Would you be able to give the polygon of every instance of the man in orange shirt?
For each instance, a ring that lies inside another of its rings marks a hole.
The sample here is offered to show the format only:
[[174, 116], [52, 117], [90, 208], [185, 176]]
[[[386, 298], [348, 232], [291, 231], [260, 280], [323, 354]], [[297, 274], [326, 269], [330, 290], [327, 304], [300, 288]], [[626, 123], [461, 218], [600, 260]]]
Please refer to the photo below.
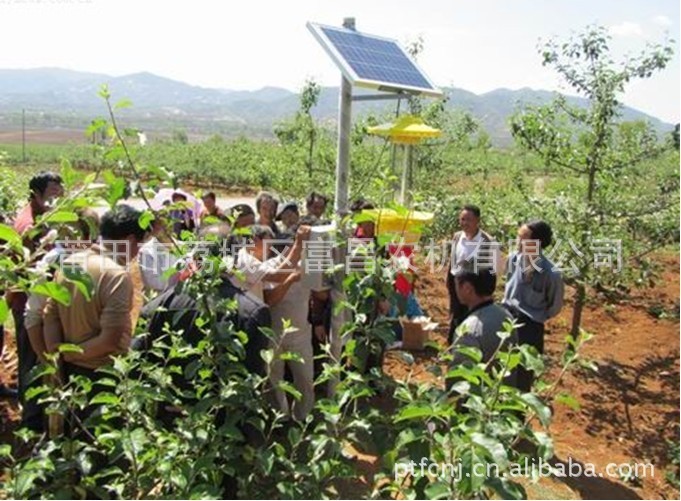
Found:
[[118, 205], [102, 217], [100, 226], [101, 242], [84, 251], [76, 253], [64, 260], [63, 266], [79, 267], [92, 278], [94, 289], [89, 301], [73, 283], [65, 280], [62, 274], [58, 274], [56, 281], [68, 288], [71, 294], [70, 306], [64, 306], [50, 298], [46, 304], [43, 330], [47, 352], [56, 352], [60, 343], [78, 344], [83, 353], [64, 353], [63, 358], [65, 376], [84, 375], [94, 381], [99, 377], [95, 370], [109, 363], [112, 356], [124, 353], [129, 349], [133, 328], [130, 315], [133, 299], [133, 281], [127, 268], [130, 261], [137, 255], [140, 244], [145, 240], [146, 232], [139, 225], [140, 212], [128, 205]]

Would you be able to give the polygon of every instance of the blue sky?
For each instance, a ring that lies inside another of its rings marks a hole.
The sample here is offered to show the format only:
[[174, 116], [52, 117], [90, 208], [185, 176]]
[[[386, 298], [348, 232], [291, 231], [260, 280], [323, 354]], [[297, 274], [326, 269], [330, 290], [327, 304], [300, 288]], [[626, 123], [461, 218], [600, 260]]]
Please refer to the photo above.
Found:
[[515, 89], [526, 87], [566, 91], [553, 71], [542, 67], [537, 48], [540, 39], [564, 39], [594, 22], [609, 27], [616, 61], [627, 52], [637, 53], [648, 43], [659, 43], [670, 37], [677, 41], [674, 59], [667, 69], [646, 80], [632, 83], [623, 97], [624, 103], [669, 122], [679, 122], [679, 0], [423, 0], [419, 1], [391, 0], [253, 0], [244, 2], [132, 0], [0, 0], [0, 68], [60, 67], [117, 75], [141, 71], [148, 71], [196, 85], [234, 89], [255, 89], [269, 85], [298, 90], [310, 76], [325, 85], [338, 85], [338, 71], [304, 26], [308, 20], [339, 26], [345, 16], [355, 16], [358, 30], [397, 39], [404, 44], [422, 35], [426, 47], [418, 62], [437, 85], [459, 87], [479, 94], [501, 87]]

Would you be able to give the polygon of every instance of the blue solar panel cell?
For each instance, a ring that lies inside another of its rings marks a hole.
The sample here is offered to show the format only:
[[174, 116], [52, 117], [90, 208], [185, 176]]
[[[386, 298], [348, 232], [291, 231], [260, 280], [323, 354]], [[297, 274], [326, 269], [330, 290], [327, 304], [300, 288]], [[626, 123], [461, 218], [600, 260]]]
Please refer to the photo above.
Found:
[[324, 26], [317, 26], [328, 41], [321, 40], [323, 45], [331, 45], [344, 64], [354, 73], [355, 80], [361, 81], [371, 81], [386, 87], [403, 88], [428, 91], [435, 94], [440, 93], [395, 41], [371, 36], [347, 29]]

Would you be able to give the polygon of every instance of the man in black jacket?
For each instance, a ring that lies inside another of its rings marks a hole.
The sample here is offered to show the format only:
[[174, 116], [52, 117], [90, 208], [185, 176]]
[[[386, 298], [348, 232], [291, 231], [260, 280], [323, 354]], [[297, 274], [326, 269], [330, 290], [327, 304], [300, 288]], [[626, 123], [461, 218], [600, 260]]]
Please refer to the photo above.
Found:
[[[220, 300], [236, 299], [237, 307], [235, 311], [229, 312], [219, 321], [233, 321], [235, 330], [245, 332], [249, 338], [245, 348], [245, 367], [249, 372], [264, 376], [266, 372], [266, 365], [259, 352], [268, 347], [268, 338], [260, 331], [260, 327], [271, 327], [270, 309], [259, 299], [235, 286], [228, 277], [224, 277], [216, 292]], [[150, 339], [135, 341], [135, 348], [149, 347], [157, 339], [163, 336], [166, 322], [175, 333], [181, 330], [186, 341], [191, 344], [197, 344], [203, 337], [195, 322], [201, 311], [196, 298], [182, 290], [181, 284], [174, 288], [168, 289], [145, 306], [141, 314], [150, 320], [149, 327]]]

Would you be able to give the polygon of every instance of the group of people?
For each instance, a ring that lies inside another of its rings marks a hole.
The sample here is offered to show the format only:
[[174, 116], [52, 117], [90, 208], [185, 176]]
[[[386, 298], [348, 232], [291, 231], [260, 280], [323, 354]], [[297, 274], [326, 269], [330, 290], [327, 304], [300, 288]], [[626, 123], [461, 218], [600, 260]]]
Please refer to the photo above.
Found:
[[[191, 255], [179, 256], [168, 246], [183, 232], [189, 232], [200, 240], [211, 238], [223, 249], [234, 249], [239, 272], [224, 275], [216, 292], [223, 299], [236, 299], [237, 309], [225, 313], [237, 328], [248, 335], [244, 364], [248, 370], [271, 378], [275, 404], [283, 412], [303, 420], [313, 407], [312, 336], [319, 346], [328, 340], [330, 324], [329, 292], [323, 288], [313, 291], [301, 279], [300, 264], [303, 244], [310, 236], [310, 226], [323, 221], [328, 199], [319, 193], [312, 193], [307, 197], [304, 215], [295, 203], [280, 204], [274, 194], [263, 192], [257, 196], [255, 212], [248, 204], [237, 204], [227, 214], [217, 207], [215, 193], [206, 193], [197, 226], [185, 192], [174, 194], [157, 213], [149, 228], [141, 227], [141, 211], [125, 204], [118, 204], [101, 217], [91, 209], [78, 209], [78, 222], [60, 225], [60, 235], [38, 220], [63, 193], [62, 179], [54, 173], [42, 173], [31, 179], [29, 202], [11, 222], [34, 257], [36, 268], [43, 271], [43, 280], [53, 281], [70, 292], [71, 300], [63, 303], [39, 294], [10, 289], [7, 294], [14, 318], [19, 366], [18, 396], [22, 404], [22, 424], [35, 430], [45, 429], [44, 412], [34, 399], [26, 399], [31, 369], [42, 363], [64, 343], [79, 345], [82, 351], [64, 353], [60, 356], [63, 378], [81, 374], [96, 382], [101, 376], [97, 369], [111, 362], [111, 357], [133, 349], [146, 349], [163, 335], [167, 321], [190, 342], [197, 342], [201, 335], [194, 321], [200, 309], [195, 297], [185, 291], [184, 284], [195, 271], [196, 259]], [[303, 395], [301, 400], [291, 405], [276, 383], [284, 377], [283, 361], [275, 359], [270, 369], [264, 365], [260, 351], [273, 345], [261, 330], [266, 327], [276, 332], [276, 354], [294, 350], [301, 355], [302, 361], [289, 361], [290, 376]], [[134, 259], [138, 261], [147, 303], [142, 307], [142, 314], [149, 319], [148, 335], [133, 340], [134, 283], [129, 265]], [[90, 296], [66, 271], [75, 267], [87, 275], [94, 288]], [[286, 243], [278, 255], [269, 244], [270, 240]], [[10, 388], [3, 388], [3, 396], [14, 396]]]
[[[504, 331], [504, 323], [512, 320], [517, 326], [505, 343], [533, 346], [539, 354], [543, 354], [545, 323], [559, 313], [563, 305], [564, 285], [561, 274], [543, 252], [552, 244], [553, 234], [550, 225], [543, 221], [537, 220], [526, 222], [519, 227], [517, 235], [517, 247], [505, 261], [502, 257], [500, 246], [493, 237], [480, 228], [481, 209], [474, 205], [465, 205], [459, 213], [460, 230], [453, 235], [451, 254], [446, 280], [450, 301], [450, 321], [448, 341], [450, 345], [455, 344], [475, 347], [481, 350], [485, 362], [491, 358], [502, 341], [496, 333]], [[533, 372], [521, 365], [508, 380], [524, 392], [530, 391], [533, 381]], [[505, 274], [506, 280], [502, 304], [495, 303], [494, 296], [498, 277]]]
[[[35, 227], [36, 219], [52, 207], [54, 199], [64, 194], [60, 177], [52, 173], [42, 173], [31, 179], [29, 204], [14, 218], [14, 228], [22, 235], [29, 250], [46, 249], [37, 267], [46, 271], [44, 280], [53, 280], [71, 292], [69, 303], [15, 290], [7, 291], [14, 319], [19, 363], [19, 388], [24, 426], [43, 430], [44, 417], [37, 401], [25, 399], [30, 370], [65, 343], [77, 344], [82, 351], [61, 354], [63, 377], [79, 374], [98, 380], [97, 369], [111, 362], [111, 357], [132, 349], [146, 349], [165, 334], [164, 326], [168, 322], [190, 342], [196, 342], [202, 336], [195, 320], [200, 309], [195, 296], [185, 290], [183, 283], [193, 274], [192, 257], [168, 252], [170, 242], [184, 231], [222, 243], [222, 249], [239, 249], [232, 254], [238, 272], [220, 276], [219, 298], [236, 300], [237, 309], [225, 313], [238, 329], [248, 334], [244, 364], [249, 371], [270, 377], [274, 407], [294, 419], [303, 420], [312, 410], [315, 398], [313, 359], [325, 343], [340, 342], [338, 332], [334, 338], [333, 290], [329, 283], [316, 284], [304, 279], [301, 266], [305, 244], [316, 226], [325, 223], [328, 198], [314, 191], [306, 199], [304, 215], [295, 202], [280, 203], [272, 193], [262, 192], [257, 196], [255, 212], [248, 204], [239, 204], [225, 212], [217, 206], [215, 193], [205, 194], [198, 223], [185, 205], [187, 195], [173, 196], [147, 229], [140, 226], [140, 211], [120, 203], [100, 217], [93, 210], [80, 210], [78, 222], [64, 225], [56, 247], [46, 240], [48, 228]], [[552, 241], [551, 227], [542, 221], [529, 222], [519, 227], [519, 249], [504, 260], [492, 237], [480, 229], [480, 209], [466, 204], [459, 216], [461, 230], [452, 237], [451, 265], [447, 274], [451, 318], [449, 344], [478, 347], [487, 361], [500, 345], [497, 334], [508, 319], [515, 319], [519, 327], [506, 342], [528, 344], [543, 352], [544, 323], [561, 310], [563, 294], [562, 278], [542, 252]], [[149, 319], [147, 336], [133, 340], [133, 281], [128, 264], [137, 258], [147, 299], [141, 314]], [[61, 271], [74, 265], [91, 278], [94, 288], [90, 297]], [[355, 228], [355, 238], [375, 239], [374, 223], [364, 220]], [[293, 401], [279, 385], [287, 374], [302, 397]], [[506, 282], [502, 305], [493, 302], [498, 277], [505, 270]], [[517, 386], [527, 392], [532, 384], [532, 372], [520, 370], [517, 376]], [[414, 315], [422, 314], [412, 287], [407, 294]], [[274, 348], [274, 357], [268, 368], [261, 356], [262, 349]], [[370, 202], [361, 199], [350, 208], [355, 212], [374, 207]], [[262, 327], [269, 327], [275, 332], [275, 341], [264, 336]], [[483, 267], [476, 262], [485, 253], [492, 254]], [[377, 304], [387, 312], [392, 307], [381, 298]], [[288, 352], [297, 354], [284, 362], [278, 355]], [[533, 254], [526, 252], [529, 241], [535, 244]], [[286, 243], [280, 248], [268, 244], [272, 241]], [[69, 247], [68, 240], [78, 240], [80, 245]]]

